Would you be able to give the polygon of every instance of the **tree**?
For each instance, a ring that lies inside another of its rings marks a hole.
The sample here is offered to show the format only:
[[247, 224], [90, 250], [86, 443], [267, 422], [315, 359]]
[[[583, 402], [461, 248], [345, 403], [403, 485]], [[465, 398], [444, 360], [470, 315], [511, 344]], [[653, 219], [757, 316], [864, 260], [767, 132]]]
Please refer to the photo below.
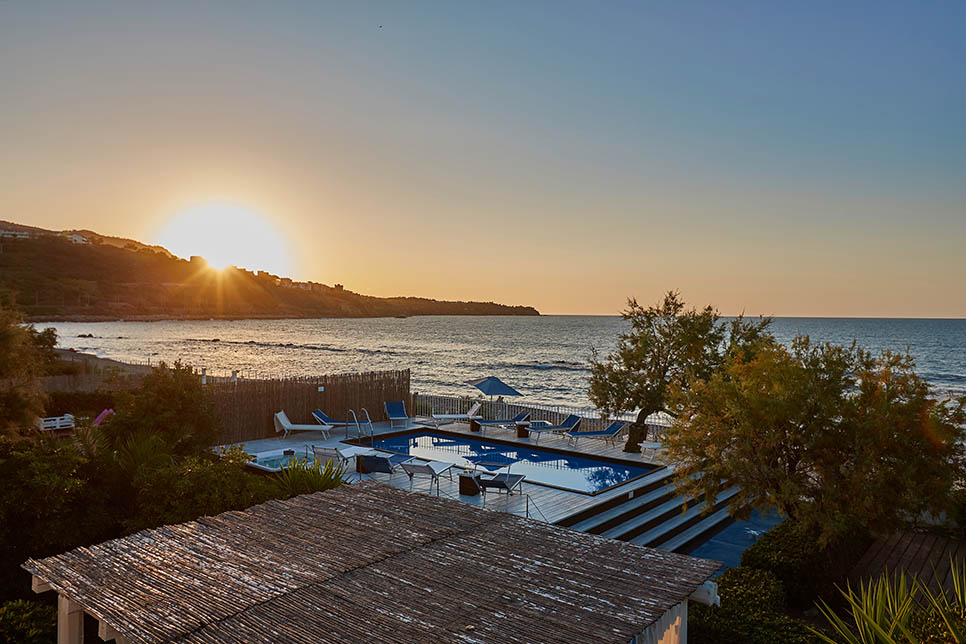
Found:
[[114, 450], [128, 450], [133, 455], [151, 451], [143, 446], [156, 440], [160, 449], [166, 449], [168, 454], [179, 457], [203, 454], [211, 447], [217, 434], [219, 423], [211, 398], [191, 366], [179, 362], [170, 367], [162, 363], [143, 378], [141, 385], [135, 394], [120, 405], [116, 415], [104, 425], [105, 432]]
[[44, 369], [43, 358], [35, 342], [31, 330], [21, 325], [21, 316], [16, 311], [6, 308], [0, 302], [0, 435], [14, 433], [18, 430], [31, 425], [36, 417], [43, 413], [44, 405], [44, 397], [39, 388], [38, 379], [42, 374]]
[[601, 360], [595, 349], [591, 363], [589, 398], [604, 413], [616, 414], [640, 409], [637, 421], [631, 428], [625, 451], [637, 451], [646, 430], [644, 420], [654, 412], [667, 411], [676, 416], [677, 411], [669, 408], [668, 390], [673, 382], [686, 389], [691, 380], [705, 380], [723, 364], [727, 357], [734, 354], [746, 355], [760, 338], [768, 335], [769, 317], [751, 321], [741, 316], [729, 322], [722, 321], [717, 311], [709, 305], [700, 311], [687, 309], [678, 292], [669, 290], [659, 304], [645, 308], [632, 298], [622, 315], [631, 325], [630, 331], [620, 335], [616, 351]]
[[915, 372], [912, 356], [887, 352], [876, 357], [856, 346], [813, 345], [807, 336], [797, 336], [789, 349], [770, 339], [761, 340], [751, 357], [732, 356], [723, 367], [706, 379], [675, 387], [671, 395], [682, 414], [667, 434], [668, 456], [677, 466], [678, 493], [688, 496], [706, 494], [710, 503], [721, 481], [741, 489], [729, 502], [731, 512], [741, 518], [753, 509], [775, 509], [817, 532], [823, 544], [857, 524], [871, 530], [888, 530], [927, 511], [943, 510], [954, 483], [962, 474], [966, 400], [940, 402], [930, 397], [928, 386]]

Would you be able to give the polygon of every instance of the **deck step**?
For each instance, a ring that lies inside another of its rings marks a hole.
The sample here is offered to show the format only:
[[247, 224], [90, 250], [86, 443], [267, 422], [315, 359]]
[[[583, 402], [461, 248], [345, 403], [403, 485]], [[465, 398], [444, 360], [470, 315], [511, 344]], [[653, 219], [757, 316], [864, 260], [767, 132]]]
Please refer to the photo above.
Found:
[[654, 491], [666, 487], [675, 470], [671, 467], [663, 467], [635, 481], [621, 486], [622, 493], [608, 498], [588, 508], [557, 521], [557, 525], [568, 527], [583, 531], [584, 530], [575, 526], [604, 512], [616, 508]]
[[602, 532], [601, 535], [610, 538], [626, 540], [657, 525], [681, 512], [683, 502], [681, 498], [675, 496], [642, 514], [631, 518]]
[[[706, 507], [704, 503], [700, 501], [683, 513], [679, 513], [675, 516], [663, 521], [644, 532], [636, 534], [628, 540], [634, 544], [652, 547], [659, 547], [664, 542], [696, 523], [701, 521], [701, 517], [705, 515]], [[716, 498], [714, 509], [718, 508], [739, 491], [736, 486], [719, 493]], [[680, 509], [680, 499], [677, 505]]]
[[673, 494], [669, 486], [665, 485], [649, 491], [630, 500], [625, 501], [619, 505], [603, 511], [571, 526], [575, 530], [595, 534], [599, 534], [613, 527], [645, 512], [669, 500]]
[[659, 546], [660, 549], [671, 552], [677, 552], [686, 546], [691, 542], [701, 537], [710, 531], [712, 531], [723, 522], [730, 520], [730, 513], [728, 507], [723, 507], [710, 515], [702, 519], [679, 534], [667, 540]]

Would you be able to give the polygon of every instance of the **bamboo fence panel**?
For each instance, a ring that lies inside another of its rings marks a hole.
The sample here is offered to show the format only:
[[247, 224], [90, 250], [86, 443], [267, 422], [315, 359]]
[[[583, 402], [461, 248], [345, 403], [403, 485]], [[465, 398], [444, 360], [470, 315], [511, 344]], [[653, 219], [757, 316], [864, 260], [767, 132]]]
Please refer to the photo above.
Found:
[[359, 413], [366, 408], [374, 421], [385, 420], [384, 401], [403, 401], [410, 409], [410, 369], [403, 370], [256, 380], [217, 381], [206, 385], [211, 394], [216, 415], [220, 418], [222, 427], [217, 444], [236, 443], [274, 436], [273, 414], [283, 409], [292, 422], [298, 424], [315, 424], [310, 412], [320, 409], [332, 418], [347, 419], [349, 410]]
[[88, 373], [86, 374], [72, 374], [40, 377], [41, 390], [45, 393], [58, 392], [92, 392], [102, 390], [119, 390], [130, 391], [138, 388], [142, 381], [144, 374], [89, 373]]

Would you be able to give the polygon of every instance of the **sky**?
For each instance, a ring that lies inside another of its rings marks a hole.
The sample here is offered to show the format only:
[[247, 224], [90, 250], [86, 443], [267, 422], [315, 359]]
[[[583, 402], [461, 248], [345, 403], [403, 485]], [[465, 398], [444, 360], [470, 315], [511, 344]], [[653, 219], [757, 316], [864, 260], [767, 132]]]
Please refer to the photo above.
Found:
[[511, 2], [85, 2], [0, 2], [0, 219], [54, 229], [80, 229], [178, 246], [178, 254], [227, 255], [235, 265], [268, 269], [373, 295], [407, 295], [531, 305], [550, 314], [616, 314], [631, 296], [650, 304], [671, 288], [696, 305], [713, 304], [723, 312], [787, 316], [966, 317], [966, 37], [966, 2]]

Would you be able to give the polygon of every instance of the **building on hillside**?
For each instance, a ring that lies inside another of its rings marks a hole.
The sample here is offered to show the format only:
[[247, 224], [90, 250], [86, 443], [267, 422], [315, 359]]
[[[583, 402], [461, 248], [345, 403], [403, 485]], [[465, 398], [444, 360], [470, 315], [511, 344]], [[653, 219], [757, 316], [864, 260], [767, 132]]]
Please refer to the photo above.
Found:
[[99, 636], [124, 644], [170, 642], [208, 644], [262, 641], [299, 644], [338, 642], [464, 642], [478, 644], [516, 642], [683, 644], [686, 640], [688, 601], [716, 602], [716, 586], [707, 580], [721, 566], [718, 562], [660, 551], [369, 481], [152, 530], [23, 564], [33, 576], [33, 590], [58, 592], [58, 628], [60, 644], [82, 643], [85, 612], [97, 620]]
[[280, 284], [284, 287], [291, 288], [295, 285], [294, 284], [293, 280], [290, 278], [284, 277], [280, 279]]
[[80, 234], [76, 233], [65, 232], [61, 232], [60, 236], [75, 244], [90, 244], [89, 240], [84, 236]]
[[15, 239], [28, 239], [38, 236], [34, 233], [29, 231], [11, 230], [0, 230], [0, 238]]

